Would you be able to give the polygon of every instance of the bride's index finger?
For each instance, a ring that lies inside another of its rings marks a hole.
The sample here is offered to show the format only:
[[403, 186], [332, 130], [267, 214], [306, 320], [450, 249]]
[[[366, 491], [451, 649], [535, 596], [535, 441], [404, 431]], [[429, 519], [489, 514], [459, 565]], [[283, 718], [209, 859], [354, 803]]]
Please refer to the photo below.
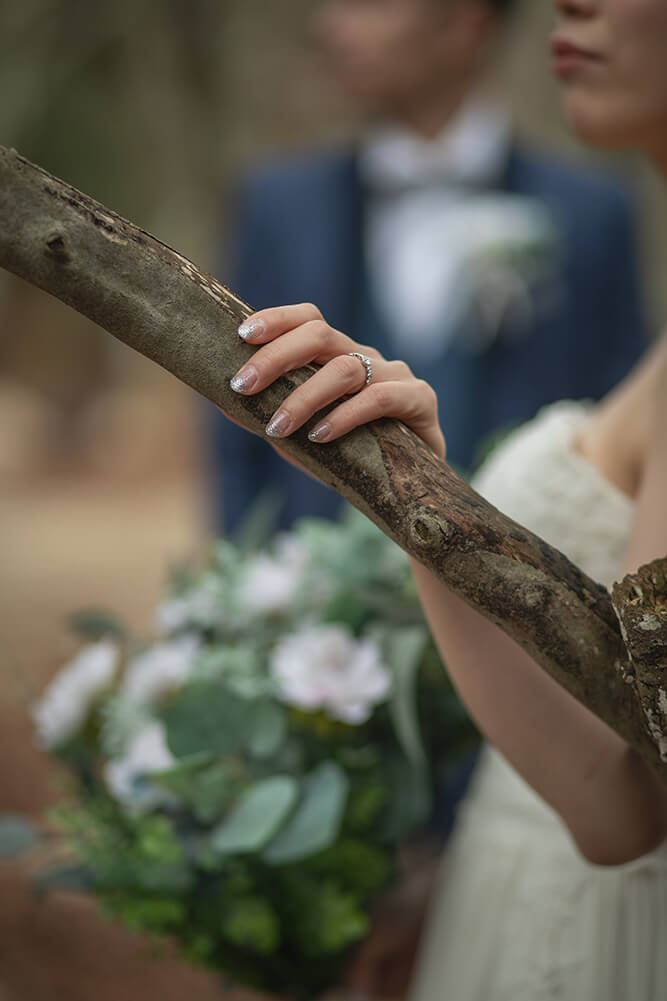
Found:
[[242, 340], [257, 345], [268, 343], [277, 337], [295, 328], [313, 320], [322, 320], [322, 315], [319, 309], [311, 303], [298, 304], [264, 309], [253, 314], [240, 325], [237, 332]]

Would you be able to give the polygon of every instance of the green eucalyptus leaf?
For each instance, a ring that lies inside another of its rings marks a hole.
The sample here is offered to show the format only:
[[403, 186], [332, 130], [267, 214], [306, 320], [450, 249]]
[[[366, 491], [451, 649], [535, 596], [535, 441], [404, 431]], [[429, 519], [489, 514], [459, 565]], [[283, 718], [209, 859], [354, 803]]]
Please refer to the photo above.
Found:
[[408, 759], [416, 766], [423, 766], [427, 760], [422, 741], [419, 723], [416, 694], [418, 669], [428, 640], [428, 630], [423, 626], [388, 630], [384, 635], [383, 650], [384, 658], [393, 675], [392, 690], [389, 706], [392, 720], [399, 741]]
[[166, 710], [164, 720], [166, 726], [168, 747], [177, 758], [203, 753], [214, 755], [236, 754], [245, 743], [251, 705], [219, 683], [198, 681], [186, 685]]
[[275, 776], [255, 783], [248, 788], [234, 808], [212, 834], [210, 841], [212, 848], [220, 854], [231, 854], [253, 852], [262, 848], [276, 832], [288, 815], [298, 797], [298, 783], [289, 776]]
[[0, 859], [14, 858], [32, 849], [40, 840], [38, 832], [34, 825], [21, 817], [13, 815], [0, 815]]
[[[222, 764], [213, 764], [207, 767], [202, 767], [202, 758], [198, 756], [190, 760], [201, 762], [195, 767], [192, 763], [188, 766], [175, 768], [169, 771], [151, 775], [151, 781], [173, 793], [191, 808], [197, 820], [203, 824], [209, 824], [218, 819], [234, 794], [235, 784], [230, 778], [228, 767]], [[207, 755], [203, 761], [203, 765], [208, 765], [209, 759]]]
[[287, 728], [287, 714], [281, 705], [269, 700], [262, 700], [256, 703], [253, 714], [250, 733], [248, 739], [248, 749], [254, 757], [262, 759], [270, 758], [277, 754], [285, 740]]
[[342, 768], [335, 762], [327, 761], [316, 767], [304, 780], [302, 797], [292, 817], [263, 853], [264, 860], [272, 864], [281, 864], [308, 857], [328, 847], [338, 835], [348, 793], [348, 780]]
[[229, 803], [234, 791], [235, 786], [229, 776], [228, 771], [224, 765], [217, 765], [203, 771], [197, 778], [192, 793], [192, 806], [196, 819], [203, 824], [209, 824], [218, 819]]

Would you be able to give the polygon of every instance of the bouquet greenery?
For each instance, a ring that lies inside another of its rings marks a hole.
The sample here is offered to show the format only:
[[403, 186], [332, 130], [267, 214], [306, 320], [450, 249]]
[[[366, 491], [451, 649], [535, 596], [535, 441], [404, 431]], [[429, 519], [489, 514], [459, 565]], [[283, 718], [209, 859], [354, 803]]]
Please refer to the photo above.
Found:
[[94, 894], [106, 910], [135, 930], [176, 939], [186, 956], [223, 972], [230, 980], [295, 997], [306, 997], [338, 983], [351, 950], [367, 933], [374, 903], [395, 876], [400, 847], [426, 824], [443, 770], [470, 748], [476, 736], [446, 677], [425, 625], [405, 555], [365, 518], [350, 509], [338, 524], [309, 519], [262, 551], [244, 543], [216, 542], [204, 571], [175, 573], [169, 597], [157, 609], [158, 640], [140, 648], [114, 620], [90, 613], [76, 617], [76, 626], [87, 641], [76, 658], [58, 674], [33, 711], [41, 743], [69, 766], [76, 778], [76, 803], [57, 810], [78, 863], [63, 875]]

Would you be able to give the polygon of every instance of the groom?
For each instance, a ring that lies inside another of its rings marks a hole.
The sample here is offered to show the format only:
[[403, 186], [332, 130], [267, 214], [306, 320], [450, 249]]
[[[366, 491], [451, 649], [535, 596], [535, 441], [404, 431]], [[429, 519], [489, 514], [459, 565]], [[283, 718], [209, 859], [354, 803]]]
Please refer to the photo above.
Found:
[[[644, 346], [644, 330], [636, 274], [633, 226], [628, 198], [615, 182], [533, 151], [514, 138], [506, 109], [482, 93], [481, 81], [512, 5], [511, 0], [321, 0], [316, 6], [312, 27], [335, 81], [368, 113], [369, 125], [361, 141], [352, 147], [269, 164], [248, 175], [240, 194], [234, 256], [223, 278], [255, 308], [302, 301], [315, 302], [329, 323], [388, 355], [402, 358], [437, 390], [449, 461], [466, 471], [473, 465], [480, 443], [495, 431], [529, 419], [543, 405], [564, 397], [600, 397], [631, 367]], [[303, 515], [334, 516], [340, 502], [337, 495], [287, 464], [267, 444], [214, 413], [209, 419], [219, 527], [232, 533], [257, 497], [270, 488], [282, 496], [281, 528]]]

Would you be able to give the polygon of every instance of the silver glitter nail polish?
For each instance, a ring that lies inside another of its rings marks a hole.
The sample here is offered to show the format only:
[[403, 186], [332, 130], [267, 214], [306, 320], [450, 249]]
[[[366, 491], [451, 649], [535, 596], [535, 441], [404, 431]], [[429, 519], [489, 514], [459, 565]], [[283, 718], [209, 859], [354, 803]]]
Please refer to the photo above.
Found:
[[264, 322], [261, 320], [249, 320], [241, 324], [238, 328], [237, 332], [239, 337], [244, 340], [250, 339], [264, 330]]
[[292, 422], [290, 415], [285, 411], [278, 411], [272, 418], [266, 428], [266, 434], [271, 437], [281, 437], [287, 433]]
[[250, 391], [257, 381], [258, 377], [258, 373], [254, 366], [247, 366], [234, 376], [230, 381], [230, 386], [234, 392], [242, 393]]
[[329, 423], [325, 422], [320, 422], [316, 427], [311, 430], [308, 436], [309, 440], [316, 443], [324, 442], [329, 438], [331, 431], [331, 427]]

